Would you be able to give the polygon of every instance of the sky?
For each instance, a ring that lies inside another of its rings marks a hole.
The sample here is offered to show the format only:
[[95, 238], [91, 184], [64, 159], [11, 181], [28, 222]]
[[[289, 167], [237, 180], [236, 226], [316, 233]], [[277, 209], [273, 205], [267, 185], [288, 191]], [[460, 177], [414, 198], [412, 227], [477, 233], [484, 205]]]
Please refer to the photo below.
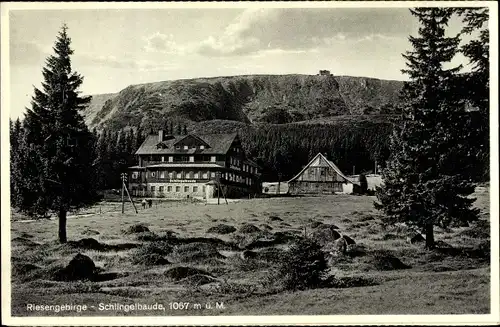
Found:
[[[53, 53], [52, 47], [62, 25], [67, 24], [73, 50], [72, 68], [85, 77], [80, 89], [83, 94], [116, 93], [131, 84], [201, 77], [255, 74], [317, 74], [319, 70], [330, 70], [332, 74], [373, 77], [383, 79], [406, 80], [400, 70], [406, 67], [401, 53], [411, 49], [408, 36], [417, 34], [419, 24], [406, 8], [256, 8], [232, 7], [227, 8], [202, 8], [118, 9], [10, 10], [9, 15], [10, 99], [9, 117], [21, 117], [33, 94], [33, 86], [40, 87], [45, 59]], [[460, 31], [460, 23], [452, 21], [449, 30], [453, 33]], [[466, 62], [458, 57], [457, 63]]]

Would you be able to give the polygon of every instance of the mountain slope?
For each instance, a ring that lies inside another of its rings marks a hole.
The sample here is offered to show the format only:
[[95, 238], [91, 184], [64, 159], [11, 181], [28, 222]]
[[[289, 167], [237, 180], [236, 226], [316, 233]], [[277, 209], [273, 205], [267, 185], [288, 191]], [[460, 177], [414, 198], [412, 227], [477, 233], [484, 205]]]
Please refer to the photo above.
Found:
[[206, 78], [157, 82], [130, 86], [115, 94], [95, 95], [91, 104], [85, 113], [86, 122], [90, 127], [119, 129], [130, 126], [158, 124], [161, 126], [164, 122], [177, 120], [197, 122], [216, 119], [237, 121], [244, 123], [256, 122], [285, 123], [315, 119], [324, 119], [341, 115], [354, 115], [383, 113], [390, 114], [399, 103], [398, 95], [403, 83], [399, 81], [389, 81], [363, 77], [304, 75], [247, 75], [241, 76]]

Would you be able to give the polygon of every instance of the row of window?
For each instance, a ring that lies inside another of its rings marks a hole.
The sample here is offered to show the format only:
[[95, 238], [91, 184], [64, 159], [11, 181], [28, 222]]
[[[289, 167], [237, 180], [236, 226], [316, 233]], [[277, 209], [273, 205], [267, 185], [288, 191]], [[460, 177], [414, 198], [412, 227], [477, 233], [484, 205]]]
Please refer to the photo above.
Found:
[[185, 145], [181, 147], [180, 145], [176, 145], [176, 150], [178, 150], [182, 149], [187, 150], [191, 148], [192, 149], [198, 149], [202, 150], [206, 148], [205, 147], [204, 145], [198, 145], [200, 146], [194, 145], [193, 145], [190, 147], [189, 145]]
[[168, 158], [164, 157], [166, 156], [161, 156], [161, 162], [165, 162], [167, 158], [168, 162], [195, 162], [195, 158], [198, 161], [208, 162], [208, 161], [212, 162], [216, 162], [217, 158], [216, 156], [168, 156]]
[[[168, 179], [204, 179], [213, 178], [217, 177], [215, 172], [199, 171], [179, 172], [151, 171], [148, 174], [149, 177], [154, 178], [164, 179], [168, 177]], [[227, 180], [240, 183], [244, 183], [248, 185], [253, 185], [253, 180], [247, 177], [243, 177], [229, 172], [225, 172], [227, 173], [223, 173], [221, 177], [225, 178]], [[131, 177], [134, 179], [139, 179], [139, 172], [133, 172]]]
[[[184, 193], [186, 193], [191, 192], [191, 187], [189, 186], [185, 186], [183, 187]], [[164, 193], [165, 189], [165, 187], [160, 185], [158, 189], [159, 193]], [[198, 192], [199, 189], [198, 186], [192, 186], [192, 191], [194, 193]], [[181, 186], [175, 186], [175, 192], [179, 193], [180, 191], [181, 193]], [[167, 192], [169, 193], [173, 191], [173, 186], [167, 186]], [[153, 194], [156, 190], [155, 186], [151, 186], [150, 189], [150, 190]], [[205, 192], [205, 186], [203, 186], [202, 191]]]

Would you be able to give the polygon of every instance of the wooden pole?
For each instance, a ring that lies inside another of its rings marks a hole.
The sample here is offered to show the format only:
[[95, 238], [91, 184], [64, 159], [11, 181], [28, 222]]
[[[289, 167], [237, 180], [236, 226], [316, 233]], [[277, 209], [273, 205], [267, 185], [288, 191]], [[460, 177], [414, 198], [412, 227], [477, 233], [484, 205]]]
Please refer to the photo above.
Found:
[[124, 175], [123, 172], [121, 176], [122, 182], [121, 198], [122, 206], [122, 214], [124, 214], [124, 184], [125, 186], [124, 179]]
[[123, 187], [124, 187], [127, 193], [129, 200], [133, 206], [136, 213], [137, 215], [138, 213], [138, 211], [131, 197], [127, 187], [126, 187], [125, 183], [123, 183]]
[[217, 193], [218, 197], [218, 206], [220, 203], [220, 195], [221, 191], [220, 180], [218, 184], [217, 183], [218, 191]]
[[226, 196], [226, 192], [223, 191], [223, 195], [226, 203], [228, 206], [228, 202]]

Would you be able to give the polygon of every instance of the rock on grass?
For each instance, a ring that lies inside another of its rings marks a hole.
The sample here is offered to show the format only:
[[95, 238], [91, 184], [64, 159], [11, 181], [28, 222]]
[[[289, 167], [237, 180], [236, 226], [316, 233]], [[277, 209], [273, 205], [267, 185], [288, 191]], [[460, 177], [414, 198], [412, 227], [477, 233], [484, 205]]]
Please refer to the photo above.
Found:
[[204, 243], [196, 243], [192, 243], [182, 244], [175, 247], [172, 253], [172, 258], [179, 262], [196, 262], [209, 260], [214, 259], [224, 259], [225, 257], [219, 253], [215, 245]]
[[172, 268], [168, 269], [165, 273], [165, 276], [172, 279], [177, 281], [186, 278], [190, 276], [199, 275], [203, 275], [211, 277], [213, 277], [211, 274], [203, 270], [191, 267], [183, 266], [179, 266], [177, 267]]
[[185, 283], [192, 286], [196, 286], [203, 285], [215, 282], [219, 281], [218, 280], [210, 276], [208, 276], [204, 274], [195, 274], [197, 275], [192, 275], [185, 278], [180, 281], [183, 283]]
[[35, 246], [39, 245], [39, 244], [27, 238], [21, 237], [16, 237], [11, 240], [12, 245], [30, 246]]
[[252, 233], [256, 233], [261, 231], [259, 228], [252, 224], [245, 224], [241, 226], [238, 232], [240, 233], [247, 234]]
[[377, 270], [387, 271], [391, 270], [395, 270], [408, 269], [412, 267], [405, 264], [399, 259], [393, 255], [384, 251], [374, 251], [372, 255], [368, 262], [370, 266]]
[[93, 261], [90, 257], [78, 253], [69, 263], [67, 266], [54, 272], [53, 279], [60, 281], [88, 280], [93, 280], [96, 267]]
[[223, 224], [219, 224], [219, 225], [212, 227], [207, 230], [207, 233], [223, 234], [227, 234], [232, 233], [236, 231], [236, 228], [233, 226]]
[[283, 219], [279, 218], [281, 217], [275, 216], [269, 216], [269, 220], [272, 221], [283, 221]]
[[310, 235], [311, 240], [312, 239], [320, 245], [325, 246], [333, 242], [341, 237], [340, 233], [336, 230], [335, 226], [327, 224], [323, 224], [317, 227]]
[[14, 262], [16, 263], [12, 263], [12, 276], [15, 277], [23, 276], [37, 270], [40, 270], [40, 267], [30, 263], [22, 263]]
[[142, 224], [136, 224], [131, 226], [130, 226], [123, 232], [126, 234], [132, 234], [148, 232], [150, 231], [148, 227]]
[[141, 255], [137, 255], [133, 256], [132, 261], [133, 264], [138, 265], [152, 266], [159, 265], [163, 265], [170, 264], [170, 262], [165, 258], [161, 255], [156, 253], [151, 253], [149, 254]]

